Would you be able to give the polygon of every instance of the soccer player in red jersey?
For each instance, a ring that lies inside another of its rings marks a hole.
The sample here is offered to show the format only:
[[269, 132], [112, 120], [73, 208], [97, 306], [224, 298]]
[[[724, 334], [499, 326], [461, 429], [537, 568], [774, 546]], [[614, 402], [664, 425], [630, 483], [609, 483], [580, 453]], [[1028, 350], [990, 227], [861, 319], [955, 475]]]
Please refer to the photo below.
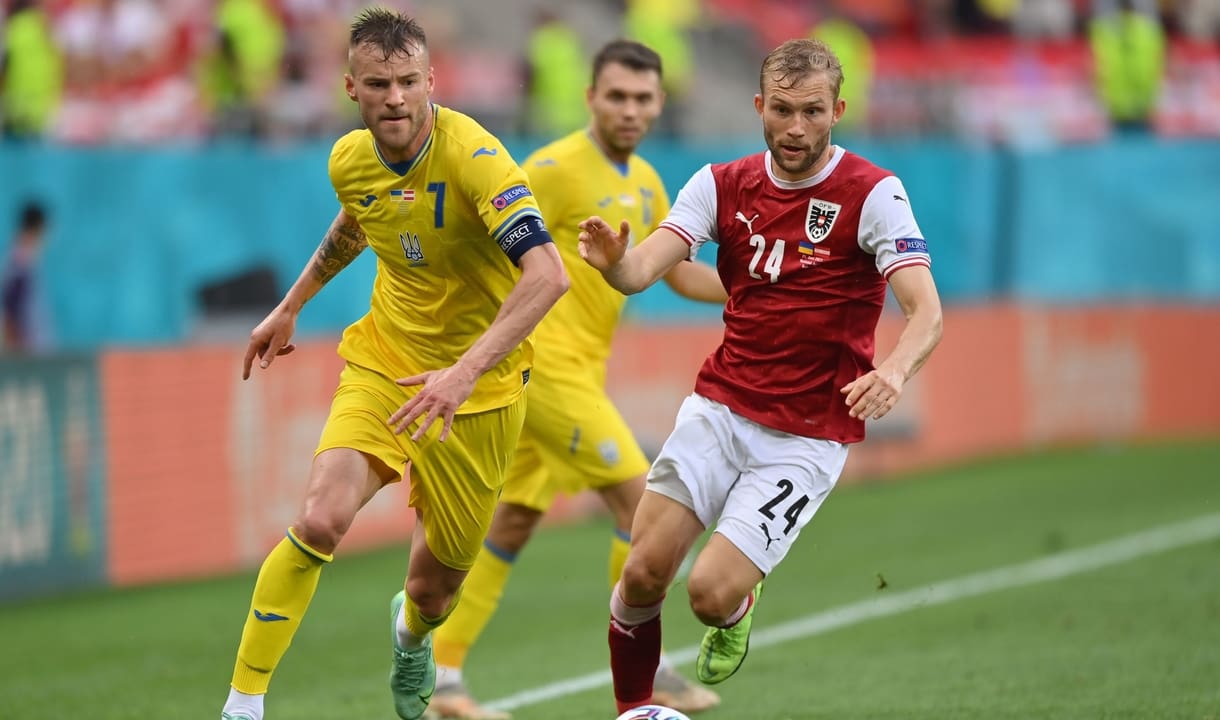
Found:
[[[914, 219], [908, 194], [897, 176], [831, 143], [831, 132], [846, 108], [838, 93], [844, 75], [837, 57], [825, 44], [812, 40], [792, 40], [776, 48], [763, 62], [755, 107], [761, 118], [768, 151], [700, 169], [687, 182], [665, 222], [644, 242], [629, 249], [626, 222], [615, 229], [596, 216], [581, 223], [580, 253], [614, 287], [627, 295], [645, 289], [709, 241], [719, 245], [717, 267], [728, 296], [723, 343], [707, 358], [666, 442], [650, 470], [645, 493], [634, 515], [631, 549], [619, 583], [612, 593], [609, 638], [614, 691], [619, 712], [649, 703], [661, 644], [660, 607], [680, 564], [706, 527], [716, 530], [698, 556], [687, 582], [691, 609], [707, 627], [695, 669], [700, 681], [719, 684], [737, 671], [746, 654], [753, 611], [764, 578], [776, 567], [834, 486], [846, 461], [848, 444], [864, 439], [866, 420], [882, 418], [897, 404], [906, 381], [923, 365], [941, 337], [941, 306], [931, 272], [927, 245]], [[906, 317], [906, 326], [895, 346], [874, 365], [874, 336], [888, 284]]]

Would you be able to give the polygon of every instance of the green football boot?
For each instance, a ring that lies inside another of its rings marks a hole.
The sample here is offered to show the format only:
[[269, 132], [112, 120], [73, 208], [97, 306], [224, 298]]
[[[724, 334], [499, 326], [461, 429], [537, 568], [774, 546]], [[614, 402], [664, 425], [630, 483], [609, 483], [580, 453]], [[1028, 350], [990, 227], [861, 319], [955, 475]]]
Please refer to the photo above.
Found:
[[717, 684], [725, 681], [737, 671], [748, 654], [752, 617], [762, 590], [763, 583], [759, 582], [753, 590], [754, 600], [746, 614], [734, 626], [727, 628], [708, 628], [700, 646], [696, 664], [696, 676], [704, 684]]
[[431, 636], [427, 636], [419, 648], [401, 649], [397, 642], [397, 616], [405, 601], [405, 591], [398, 591], [391, 603], [391, 631], [393, 658], [389, 681], [396, 711], [401, 720], [419, 720], [424, 716], [434, 691], [436, 675]]

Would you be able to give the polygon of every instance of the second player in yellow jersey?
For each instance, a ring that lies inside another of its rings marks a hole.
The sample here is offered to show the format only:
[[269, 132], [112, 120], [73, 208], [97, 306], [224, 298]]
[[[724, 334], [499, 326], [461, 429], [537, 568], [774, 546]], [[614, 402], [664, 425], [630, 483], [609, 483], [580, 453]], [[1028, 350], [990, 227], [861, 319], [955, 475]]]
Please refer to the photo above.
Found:
[[[445, 718], [490, 719], [508, 716], [480, 706], [467, 692], [461, 675], [466, 656], [495, 610], [515, 559], [558, 493], [595, 488], [614, 515], [616, 530], [610, 546], [609, 585], [617, 581], [628, 550], [632, 515], [642, 493], [649, 462], [605, 390], [606, 365], [625, 299], [577, 254], [578, 223], [595, 214], [628, 222], [646, 237], [669, 212], [669, 198], [655, 168], [633, 152], [662, 108], [660, 59], [648, 48], [636, 42], [615, 41], [602, 48], [594, 59], [593, 80], [587, 98], [592, 117], [589, 127], [561, 138], [536, 151], [522, 164], [570, 276], [571, 286], [535, 331], [535, 365], [528, 393], [525, 423], [493, 524], [465, 588], [462, 604], [435, 638], [439, 676], [432, 710]], [[656, 678], [657, 701], [691, 713], [713, 706], [719, 700], [713, 692], [692, 685], [666, 665]], [[694, 262], [685, 263], [666, 278], [678, 293], [695, 299], [723, 303], [725, 293], [713, 268]]]
[[616, 163], [605, 155], [588, 130], [579, 130], [535, 152], [524, 163], [572, 282], [569, 292], [551, 309], [549, 321], [541, 322], [535, 332], [537, 359], [534, 375], [538, 392], [531, 392], [525, 426], [501, 501], [543, 512], [552, 505], [556, 492], [617, 485], [647, 472], [649, 462], [605, 390], [606, 364], [626, 297], [601, 282], [598, 273], [578, 258], [575, 228], [582, 212], [597, 206], [606, 214], [650, 228], [669, 213], [669, 201], [661, 180], [650, 164], [633, 153], [625, 163]]

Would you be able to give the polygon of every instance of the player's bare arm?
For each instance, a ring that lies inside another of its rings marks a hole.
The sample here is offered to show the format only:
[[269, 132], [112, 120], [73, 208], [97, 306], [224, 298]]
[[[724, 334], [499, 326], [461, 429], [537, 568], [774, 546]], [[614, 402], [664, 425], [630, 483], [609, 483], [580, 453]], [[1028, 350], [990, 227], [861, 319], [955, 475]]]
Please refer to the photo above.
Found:
[[727, 301], [728, 296], [718, 273], [715, 268], [705, 263], [694, 261], [677, 263], [664, 277], [666, 284], [677, 294], [688, 299], [707, 303], [722, 304]]
[[642, 244], [628, 251], [630, 229], [628, 221], [623, 220], [617, 232], [601, 217], [593, 216], [579, 224], [579, 251], [582, 258], [593, 267], [599, 270], [610, 285], [624, 294], [635, 294], [649, 287], [689, 256], [690, 246], [679, 235], [665, 228], [656, 229]]
[[841, 388], [852, 417], [864, 419], [879, 419], [889, 412], [898, 402], [905, 384], [922, 366], [942, 337], [942, 313], [940, 301], [930, 269], [920, 264], [896, 270], [889, 278], [890, 287], [908, 321], [895, 346], [888, 356], [877, 365], [876, 369]]
[[296, 348], [291, 342], [297, 316], [305, 303], [317, 293], [332, 278], [355, 259], [367, 245], [367, 238], [357, 221], [340, 210], [311, 259], [281, 302], [252, 332], [243, 364], [243, 378], [248, 380], [255, 357], [260, 358], [260, 368], [267, 369], [276, 356], [289, 354]]
[[420, 391], [397, 410], [388, 421], [397, 433], [403, 433], [416, 418], [425, 417], [412, 437], [418, 441], [436, 420], [442, 420], [441, 442], [447, 438], [456, 410], [468, 398], [480, 376], [498, 363], [526, 339], [549, 310], [568, 288], [569, 281], [559, 253], [552, 242], [529, 249], [520, 259], [521, 275], [488, 328], [454, 364], [448, 368], [399, 379], [398, 384], [404, 386], [423, 385]]
[[[354, 218], [348, 217], [344, 210], [340, 210], [312, 259], [311, 270], [316, 283], [311, 292], [300, 300], [301, 306], [328, 282], [355, 259], [368, 245], [367, 238], [359, 224]], [[293, 296], [290, 290], [289, 297]]]

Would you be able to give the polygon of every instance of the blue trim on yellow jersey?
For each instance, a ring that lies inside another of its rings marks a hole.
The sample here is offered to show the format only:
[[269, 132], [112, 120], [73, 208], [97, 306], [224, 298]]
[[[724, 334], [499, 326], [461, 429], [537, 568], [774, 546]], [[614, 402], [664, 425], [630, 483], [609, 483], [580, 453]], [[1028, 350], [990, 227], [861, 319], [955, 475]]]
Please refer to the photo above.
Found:
[[630, 537], [630, 532], [626, 530], [615, 528], [614, 535], [619, 539], [625, 542], [629, 543], [631, 538]]
[[627, 177], [629, 174], [629, 161], [625, 163], [618, 163], [609, 157], [593, 135], [591, 129], [586, 132], [587, 137], [593, 145], [612, 167], [616, 169], [622, 177]]
[[518, 554], [509, 552], [492, 544], [491, 541], [485, 539], [483, 544], [485, 549], [494, 556], [505, 562], [510, 564], [515, 562]]
[[491, 237], [498, 242], [522, 217], [532, 216], [541, 218], [540, 212], [534, 208], [526, 207], [515, 212], [506, 219], [492, 231]]
[[433, 121], [427, 138], [417, 153], [410, 160], [399, 162], [390, 162], [383, 157], [375, 139], [370, 131], [371, 139], [376, 156], [382, 165], [387, 169], [401, 177], [407, 175], [418, 163], [431, 147], [436, 128], [438, 111], [437, 107], [434, 103], [432, 107], [433, 115]]

